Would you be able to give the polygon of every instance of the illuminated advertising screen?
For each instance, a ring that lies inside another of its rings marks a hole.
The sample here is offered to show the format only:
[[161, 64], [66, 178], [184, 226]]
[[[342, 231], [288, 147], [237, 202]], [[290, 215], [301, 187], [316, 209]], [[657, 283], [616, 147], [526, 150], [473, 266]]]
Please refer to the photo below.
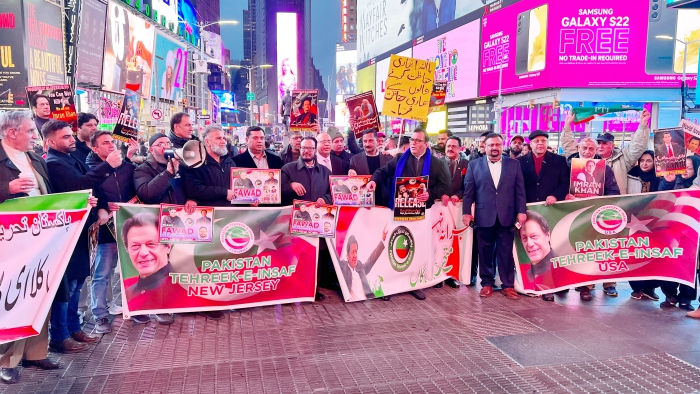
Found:
[[23, 0], [24, 10], [26, 41], [24, 49], [25, 57], [25, 63], [28, 73], [28, 86], [60, 85], [65, 83], [65, 64], [63, 18], [63, 10], [55, 4], [42, 0]]
[[219, 101], [219, 105], [222, 110], [231, 110], [235, 109], [235, 105], [234, 96], [231, 92], [223, 91], [213, 91], [212, 93], [217, 97]]
[[199, 47], [200, 33], [197, 24], [198, 20], [195, 8], [190, 0], [169, 0], [172, 1], [177, 1], [178, 20], [180, 21], [180, 28], [183, 28], [192, 36], [194, 44]]
[[374, 0], [357, 0], [357, 36], [358, 62], [362, 63], [391, 50], [469, 13], [484, 7], [484, 0], [404, 0], [400, 1]]
[[77, 46], [77, 56], [75, 77], [77, 83], [98, 86], [101, 84], [101, 77], [105, 37], [105, 22], [107, 10], [107, 4], [99, 0], [83, 0], [80, 14], [78, 39]]
[[21, 2], [15, 1], [8, 2], [4, 1], [0, 3], [0, 14], [4, 17], [0, 21], [0, 25], [2, 29], [2, 34], [0, 34], [0, 45], [2, 57], [0, 64], [0, 109], [17, 108], [22, 108], [27, 106], [27, 96], [25, 88], [27, 85], [27, 72], [25, 68], [23, 39], [24, 33], [24, 24], [22, 20], [22, 6]]
[[[680, 85], [685, 46], [674, 39], [687, 40], [700, 35], [700, 13], [696, 10], [683, 10], [667, 9], [665, 0], [642, 0], [634, 2], [612, 2], [604, 0], [566, 1], [524, 0], [483, 17], [481, 59], [480, 96], [490, 96], [498, 94], [499, 69], [503, 69], [503, 92], [507, 93], [556, 87], [622, 87], [627, 88], [676, 87]], [[688, 46], [687, 73], [697, 73], [698, 43]], [[689, 84], [694, 86], [698, 76], [693, 75]]]
[[[178, 24], [178, 0], [149, 0], [154, 19], [161, 23], [164, 17], [165, 19], [165, 25], [169, 30], [171, 22], [176, 27]], [[155, 17], [157, 12], [157, 18]]]
[[336, 95], [340, 96], [351, 95], [355, 95], [357, 92], [357, 52], [353, 45], [347, 43], [337, 45], [336, 50], [335, 75], [336, 73]]
[[359, 70], [357, 73], [356, 89], [358, 94], [364, 93], [370, 91], [374, 92], [375, 88], [375, 84], [376, 64], [371, 65]]
[[480, 44], [479, 37], [480, 21], [477, 20], [422, 43], [413, 48], [413, 58], [435, 61], [436, 66], [435, 71], [435, 80], [447, 81], [446, 102], [451, 102], [469, 99], [478, 97], [478, 62], [474, 60], [478, 58]]
[[277, 28], [277, 65], [278, 102], [281, 103], [281, 99], [284, 95], [286, 90], [292, 91], [297, 89], [297, 69], [298, 65], [297, 60], [297, 13], [285, 13], [281, 12], [276, 14]]
[[155, 29], [152, 23], [132, 13], [116, 2], [110, 2], [108, 6], [106, 35], [102, 77], [102, 90], [124, 93], [126, 87], [146, 97], [150, 94]]
[[[390, 63], [390, 57], [376, 63], [376, 77], [374, 94], [376, 103], [377, 109], [380, 113], [382, 111], [385, 93], [386, 83], [388, 75]], [[411, 48], [395, 54], [397, 55], [407, 57], [412, 57], [412, 49]]]
[[152, 83], [152, 95], [164, 99], [176, 101], [181, 101], [183, 97], [183, 91], [185, 88], [187, 75], [186, 71], [188, 62], [187, 59], [187, 51], [185, 47], [161, 33], [157, 33], [155, 43], [155, 64], [156, 78]]
[[206, 30], [202, 32], [202, 37], [204, 46], [204, 50], [205, 54], [209, 57], [208, 60], [210, 63], [214, 63], [220, 65], [224, 65], [223, 56], [224, 46], [220, 35]]
[[346, 103], [340, 103], [335, 106], [334, 114], [335, 126], [342, 129], [349, 126], [349, 116], [348, 109]]

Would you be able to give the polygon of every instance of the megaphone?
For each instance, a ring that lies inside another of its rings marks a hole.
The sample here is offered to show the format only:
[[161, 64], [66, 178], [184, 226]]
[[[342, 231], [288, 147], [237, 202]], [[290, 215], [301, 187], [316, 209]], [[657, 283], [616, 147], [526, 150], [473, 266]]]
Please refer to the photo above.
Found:
[[165, 150], [164, 154], [165, 158], [169, 161], [173, 158], [177, 159], [180, 163], [180, 164], [190, 168], [197, 168], [203, 165], [206, 159], [206, 152], [205, 147], [199, 140], [191, 140], [184, 144], [183, 148]]

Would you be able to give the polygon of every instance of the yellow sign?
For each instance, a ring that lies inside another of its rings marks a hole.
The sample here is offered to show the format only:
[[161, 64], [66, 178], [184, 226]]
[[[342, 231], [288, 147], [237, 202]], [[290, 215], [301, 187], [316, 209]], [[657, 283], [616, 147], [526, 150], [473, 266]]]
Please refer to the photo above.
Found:
[[423, 121], [427, 119], [434, 78], [435, 62], [400, 56], [392, 54], [385, 90], [385, 97], [382, 110], [382, 114], [386, 116]]

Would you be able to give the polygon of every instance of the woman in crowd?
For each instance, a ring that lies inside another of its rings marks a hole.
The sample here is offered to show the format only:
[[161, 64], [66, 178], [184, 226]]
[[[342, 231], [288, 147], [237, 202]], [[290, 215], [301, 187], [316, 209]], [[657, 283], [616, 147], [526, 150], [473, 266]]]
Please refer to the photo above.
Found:
[[[678, 307], [681, 309], [691, 312], [695, 310], [691, 305], [691, 301], [696, 298], [697, 293], [695, 288], [673, 282], [663, 281], [661, 284], [661, 289], [667, 299], [659, 305], [662, 309]], [[696, 181], [700, 166], [700, 157], [696, 156], [691, 156], [686, 158], [686, 170], [685, 174], [679, 175], [668, 175], [659, 181], [659, 191], [672, 190], [687, 189], [694, 185], [694, 181]], [[695, 317], [694, 313], [691, 317]]]

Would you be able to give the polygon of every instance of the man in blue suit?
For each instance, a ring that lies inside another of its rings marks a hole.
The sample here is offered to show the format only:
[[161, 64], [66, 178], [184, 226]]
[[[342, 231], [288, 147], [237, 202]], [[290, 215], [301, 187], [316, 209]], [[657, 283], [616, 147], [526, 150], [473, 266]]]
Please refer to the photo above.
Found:
[[[495, 279], [495, 269], [493, 261], [493, 252], [496, 248], [499, 275], [502, 283], [503, 293], [508, 299], [517, 300], [521, 298], [513, 288], [515, 271], [515, 265], [512, 251], [516, 222], [521, 226], [526, 220], [526, 195], [523, 177], [518, 160], [503, 156], [503, 139], [500, 134], [492, 133], [487, 136], [485, 143], [486, 155], [469, 164], [465, 178], [463, 201], [463, 223], [468, 226], [475, 218], [477, 244], [479, 255], [479, 272], [482, 288], [479, 296], [486, 297], [492, 296]], [[472, 203], [476, 203], [474, 219], [471, 214]]]

